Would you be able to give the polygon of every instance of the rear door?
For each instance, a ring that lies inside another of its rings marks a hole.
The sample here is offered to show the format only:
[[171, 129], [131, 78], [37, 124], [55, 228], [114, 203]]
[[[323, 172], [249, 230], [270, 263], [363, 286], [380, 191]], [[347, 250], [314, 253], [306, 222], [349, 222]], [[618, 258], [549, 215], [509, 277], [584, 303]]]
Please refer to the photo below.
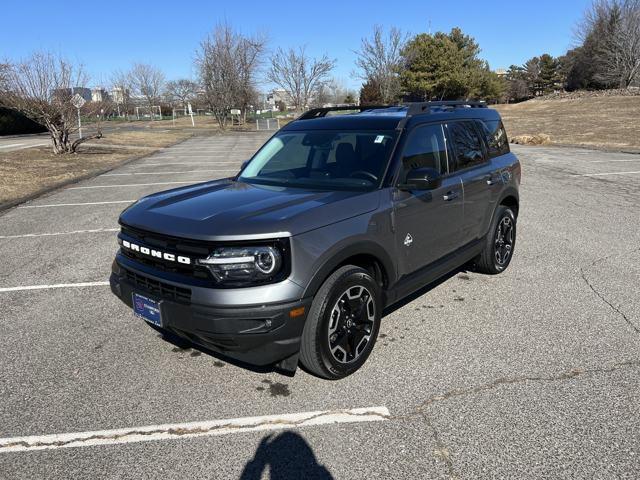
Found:
[[462, 222], [462, 186], [460, 178], [455, 175], [449, 175], [448, 166], [449, 158], [443, 124], [417, 125], [409, 134], [402, 153], [402, 161], [399, 174], [399, 183], [403, 183], [408, 172], [414, 168], [429, 167], [437, 170], [444, 176], [440, 188], [427, 191], [402, 191], [394, 188], [394, 207], [396, 246], [398, 254], [400, 276], [411, 273], [430, 264], [456, 249], [460, 243], [460, 229]]
[[492, 185], [497, 179], [478, 129], [473, 120], [466, 120], [462, 121], [452, 121], [447, 124], [447, 129], [451, 142], [453, 157], [452, 168], [460, 176], [464, 190], [462, 241], [466, 244], [480, 237], [485, 234], [485, 227], [488, 223], [492, 210]]

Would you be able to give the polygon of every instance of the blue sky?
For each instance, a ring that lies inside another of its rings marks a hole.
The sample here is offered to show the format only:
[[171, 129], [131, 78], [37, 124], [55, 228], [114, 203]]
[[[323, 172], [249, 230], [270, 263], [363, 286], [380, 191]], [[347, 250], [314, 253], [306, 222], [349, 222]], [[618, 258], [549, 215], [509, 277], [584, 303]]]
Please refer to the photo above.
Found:
[[309, 53], [316, 56], [325, 53], [338, 60], [334, 76], [350, 87], [357, 87], [361, 83], [352, 77], [354, 54], [363, 36], [368, 36], [373, 25], [396, 26], [411, 33], [447, 31], [456, 26], [476, 38], [482, 49], [482, 55], [493, 69], [521, 63], [544, 52], [559, 56], [574, 44], [574, 27], [591, 0], [483, 1], [423, 1], [411, 0], [350, 2], [333, 0], [309, 1], [163, 1], [96, 2], [82, 1], [3, 0], [0, 34], [0, 58], [19, 59], [38, 49], [50, 50], [83, 63], [95, 84], [107, 84], [113, 70], [128, 68], [132, 62], [152, 63], [162, 68], [168, 79], [194, 76], [193, 61], [199, 41], [219, 22], [225, 20], [244, 33], [261, 32], [268, 34], [270, 48], [306, 45]]

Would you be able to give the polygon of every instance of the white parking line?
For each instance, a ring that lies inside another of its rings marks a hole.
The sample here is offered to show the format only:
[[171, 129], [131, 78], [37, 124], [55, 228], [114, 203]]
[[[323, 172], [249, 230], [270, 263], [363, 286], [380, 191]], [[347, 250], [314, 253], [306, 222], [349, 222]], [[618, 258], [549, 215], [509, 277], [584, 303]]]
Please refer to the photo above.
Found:
[[596, 176], [619, 175], [634, 174], [640, 174], [640, 171], [628, 171], [626, 172], [610, 172], [600, 173], [580, 174], [574, 174], [574, 176], [583, 176], [587, 177]]
[[173, 162], [151, 163], [142, 163], [135, 165], [130, 165], [129, 168], [138, 168], [150, 166], [180, 165], [234, 165], [241, 166], [241, 161], [216, 162], [206, 161], [202, 161], [200, 162]]
[[185, 174], [207, 172], [221, 172], [236, 171], [233, 169], [201, 169], [199, 170], [194, 170], [178, 172], [177, 171], [167, 172], [142, 172], [120, 173], [105, 174], [101, 176], [107, 177], [114, 176], [144, 175], [156, 175], [179, 174]]
[[623, 159], [603, 160], [598, 160], [587, 162], [588, 163], [602, 163], [621, 162], [640, 162], [640, 155], [638, 158], [632, 159]]
[[117, 228], [105, 228], [103, 229], [98, 229], [82, 230], [62, 232], [45, 233], [35, 234], [9, 235], [0, 235], [0, 239], [26, 238], [41, 237], [50, 236], [69, 235], [76, 234], [95, 233], [112, 232], [116, 232], [120, 230]]
[[216, 436], [240, 433], [277, 430], [342, 423], [374, 422], [388, 420], [390, 413], [386, 407], [373, 407], [343, 410], [319, 411], [219, 420], [146, 426], [118, 429], [19, 437], [0, 438], [0, 453], [106, 445], [210, 436]]
[[70, 206], [98, 205], [113, 204], [119, 204], [132, 203], [137, 200], [123, 200], [119, 201], [109, 201], [95, 202], [73, 203], [50, 204], [38, 205], [33, 205], [21, 206], [17, 207], [18, 209], [37, 208], [63, 207]]
[[69, 190], [86, 189], [107, 188], [131, 187], [146, 186], [163, 185], [182, 184], [186, 184], [197, 183], [197, 181], [190, 180], [192, 181], [163, 182], [154, 183], [132, 184], [110, 185], [87, 186], [83, 187], [71, 187], [67, 189]]
[[101, 282], [86, 282], [74, 283], [60, 284], [38, 285], [25, 286], [11, 287], [6, 287], [0, 288], [0, 293], [7, 292], [21, 291], [50, 289], [67, 288], [90, 287], [99, 286], [104, 286], [109, 285], [109, 281], [103, 281]]

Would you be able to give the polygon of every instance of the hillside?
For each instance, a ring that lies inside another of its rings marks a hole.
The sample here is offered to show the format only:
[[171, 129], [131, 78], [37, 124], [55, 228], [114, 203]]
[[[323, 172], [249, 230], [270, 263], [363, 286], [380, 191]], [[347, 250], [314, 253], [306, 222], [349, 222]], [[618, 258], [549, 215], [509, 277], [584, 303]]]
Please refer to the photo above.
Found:
[[562, 98], [538, 99], [511, 105], [499, 105], [495, 107], [502, 114], [508, 134], [512, 137], [519, 135], [548, 134], [554, 144], [575, 145], [596, 148], [631, 151], [640, 151], [640, 95], [624, 96], [578, 96], [574, 98]]

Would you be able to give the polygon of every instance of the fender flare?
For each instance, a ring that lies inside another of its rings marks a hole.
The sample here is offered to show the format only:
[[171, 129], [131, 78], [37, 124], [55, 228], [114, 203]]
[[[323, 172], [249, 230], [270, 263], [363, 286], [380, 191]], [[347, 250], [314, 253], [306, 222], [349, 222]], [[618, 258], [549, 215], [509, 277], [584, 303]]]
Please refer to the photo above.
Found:
[[[518, 206], [518, 211], [520, 207], [519, 194], [518, 190], [512, 186], [509, 186], [502, 192], [496, 204], [496, 208], [495, 207], [494, 213], [495, 215], [495, 210], [497, 210], [497, 207], [508, 197], [514, 197]], [[492, 214], [492, 218], [493, 220], [493, 216]]]
[[381, 265], [387, 278], [389, 285], [395, 282], [396, 273], [394, 265], [388, 252], [380, 245], [372, 241], [361, 239], [355, 242], [352, 240], [347, 239], [337, 244], [327, 253], [326, 258], [313, 275], [304, 292], [303, 297], [315, 296], [318, 291], [328, 276], [346, 260], [351, 257], [359, 255], [368, 255], [374, 257]]

